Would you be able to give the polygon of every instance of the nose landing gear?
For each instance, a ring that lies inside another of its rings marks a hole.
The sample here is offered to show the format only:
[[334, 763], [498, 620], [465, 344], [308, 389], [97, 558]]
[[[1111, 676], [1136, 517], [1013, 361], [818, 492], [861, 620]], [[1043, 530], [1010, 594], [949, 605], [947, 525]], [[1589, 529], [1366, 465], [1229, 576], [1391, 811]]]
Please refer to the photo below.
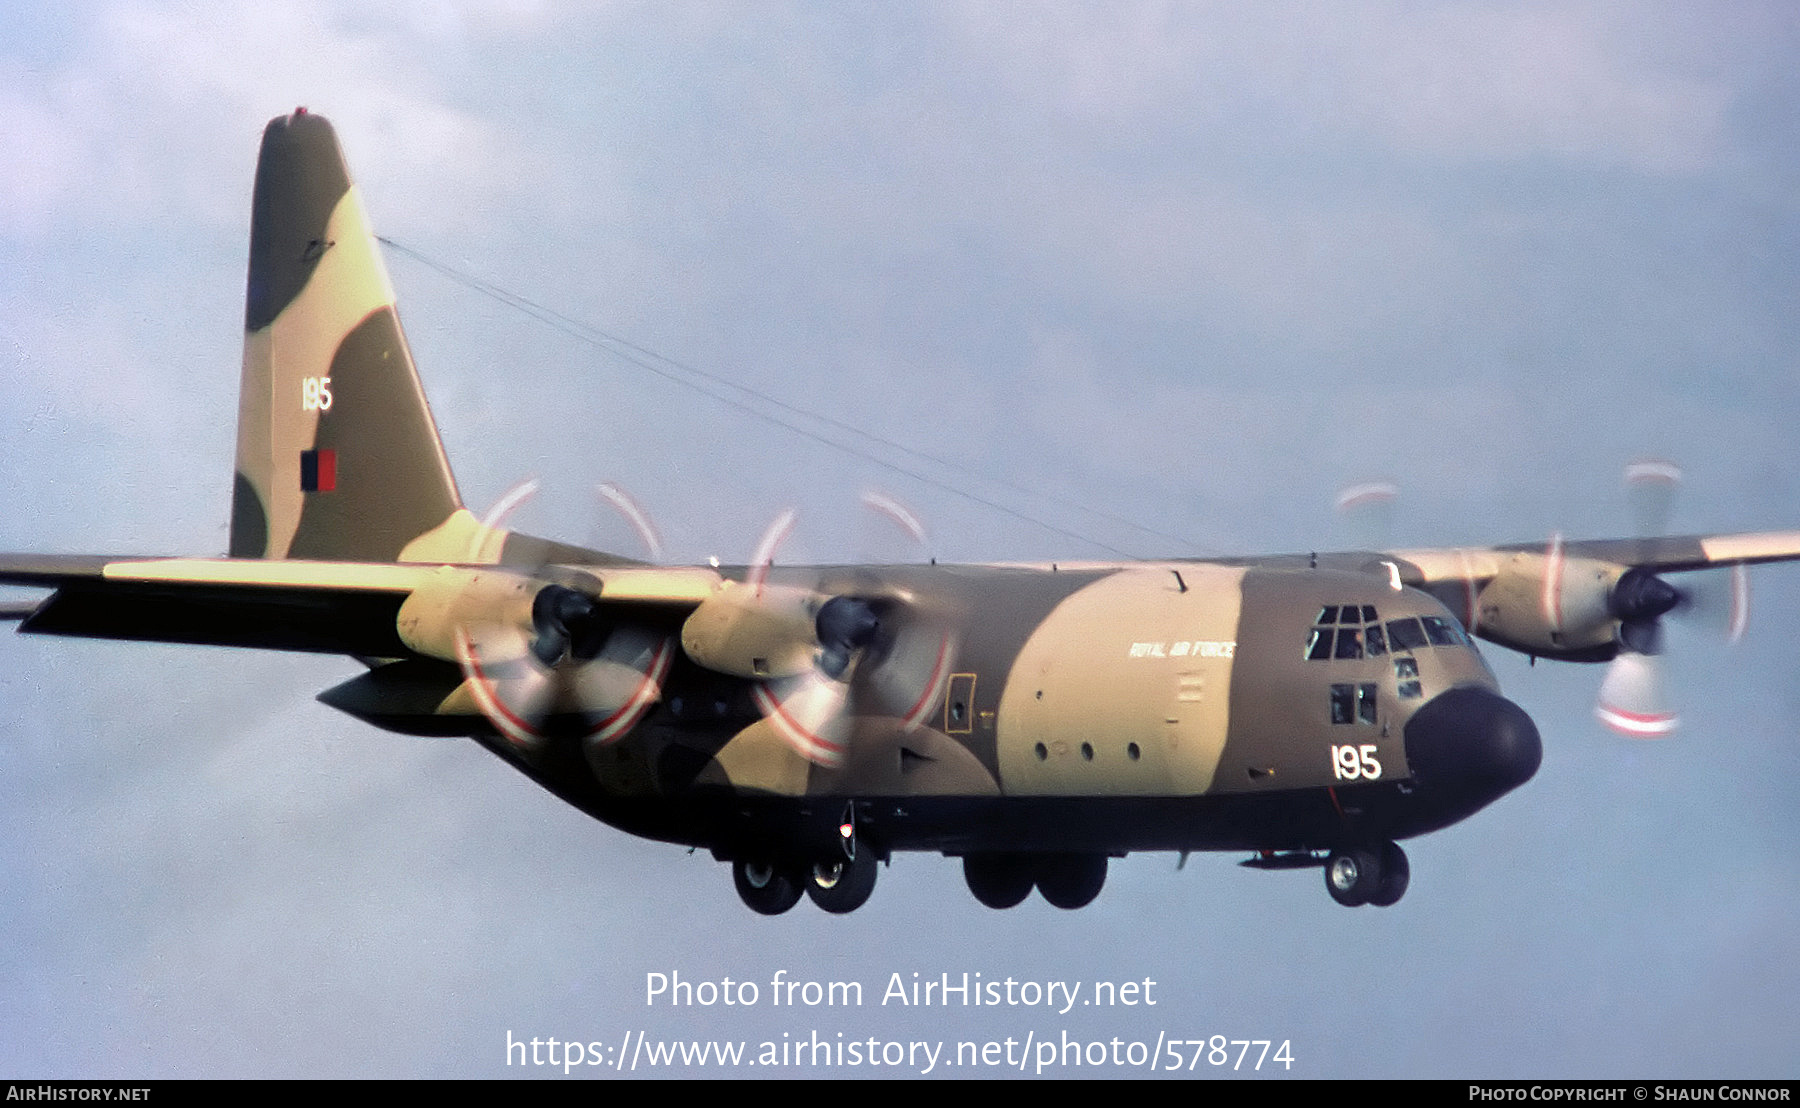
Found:
[[1357, 847], [1334, 850], [1327, 859], [1324, 868], [1325, 885], [1332, 898], [1344, 906], [1353, 907], [1369, 904], [1380, 907], [1391, 906], [1403, 896], [1409, 883], [1410, 867], [1404, 851], [1392, 841], [1373, 847]]

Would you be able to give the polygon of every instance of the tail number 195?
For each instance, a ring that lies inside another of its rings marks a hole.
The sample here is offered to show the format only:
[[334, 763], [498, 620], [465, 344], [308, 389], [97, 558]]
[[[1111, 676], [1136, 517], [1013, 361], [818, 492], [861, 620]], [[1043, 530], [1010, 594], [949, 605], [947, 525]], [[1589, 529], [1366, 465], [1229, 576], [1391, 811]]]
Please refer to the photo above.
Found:
[[302, 383], [302, 411], [328, 411], [332, 406], [332, 394], [330, 390], [331, 377], [304, 377]]

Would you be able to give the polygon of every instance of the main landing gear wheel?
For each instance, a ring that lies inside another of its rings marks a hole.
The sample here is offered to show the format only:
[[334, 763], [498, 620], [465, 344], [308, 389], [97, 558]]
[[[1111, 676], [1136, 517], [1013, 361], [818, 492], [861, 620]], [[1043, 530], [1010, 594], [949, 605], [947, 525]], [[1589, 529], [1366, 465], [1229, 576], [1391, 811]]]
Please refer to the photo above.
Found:
[[732, 865], [735, 886], [743, 902], [753, 910], [764, 915], [780, 915], [796, 905], [802, 893], [801, 883], [789, 872], [769, 861], [738, 859]]
[[828, 913], [843, 914], [851, 912], [862, 906], [872, 893], [877, 877], [877, 862], [871, 850], [858, 849], [854, 858], [817, 863], [808, 870], [804, 881], [806, 891], [816, 905]]
[[1350, 907], [1371, 904], [1382, 907], [1391, 906], [1401, 898], [1409, 884], [1410, 868], [1406, 856], [1397, 844], [1389, 842], [1374, 848], [1352, 848], [1333, 851], [1327, 860], [1324, 869], [1325, 882], [1329, 893], [1338, 903]]
[[965, 880], [971, 892], [980, 903], [995, 910], [1015, 907], [1029, 896], [1035, 884], [1035, 873], [1030, 859], [1026, 856], [1002, 854], [977, 854], [964, 856], [963, 863]]
[[1390, 907], [1403, 896], [1409, 884], [1410, 868], [1406, 854], [1396, 843], [1389, 842], [1383, 845], [1381, 856], [1381, 879], [1377, 892], [1368, 900], [1371, 905], [1379, 907]]
[[1070, 910], [1084, 907], [1095, 899], [1103, 887], [1107, 871], [1107, 857], [1103, 855], [1070, 854], [1045, 856], [1037, 864], [1036, 884], [1045, 900], [1056, 907]]

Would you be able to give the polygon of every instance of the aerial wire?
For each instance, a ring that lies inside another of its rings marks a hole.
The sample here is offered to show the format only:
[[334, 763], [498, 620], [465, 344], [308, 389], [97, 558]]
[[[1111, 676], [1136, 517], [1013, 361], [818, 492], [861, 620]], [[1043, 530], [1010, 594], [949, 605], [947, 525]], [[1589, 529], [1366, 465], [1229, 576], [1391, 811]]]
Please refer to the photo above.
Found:
[[803, 408], [742, 384], [679, 361], [542, 304], [380, 234], [380, 242], [461, 285], [525, 314], [564, 334], [598, 348], [623, 361], [698, 392], [732, 408], [901, 475], [1052, 532], [1129, 558], [1135, 555], [1093, 537], [1051, 523], [796, 424], [707, 386], [725, 387], [796, 416], [812, 420], [954, 472], [1061, 505], [1189, 547], [1193, 544], [1185, 537], [1164, 532], [1050, 492], [1033, 489], [1000, 478], [973, 472], [950, 460], [912, 448], [829, 415]]

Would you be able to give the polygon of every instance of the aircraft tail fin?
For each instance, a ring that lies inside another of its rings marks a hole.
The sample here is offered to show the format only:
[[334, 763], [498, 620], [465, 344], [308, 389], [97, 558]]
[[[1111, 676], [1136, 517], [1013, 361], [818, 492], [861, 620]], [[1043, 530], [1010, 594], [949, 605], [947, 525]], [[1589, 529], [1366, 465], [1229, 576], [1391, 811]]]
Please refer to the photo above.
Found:
[[255, 183], [246, 301], [246, 328], [229, 552], [233, 557], [391, 562], [407, 557], [465, 560], [454, 553], [420, 549], [420, 536], [462, 534], [456, 545], [467, 546], [471, 531], [397, 315], [394, 292], [335, 134], [326, 119], [300, 111], [272, 120], [264, 132]]

